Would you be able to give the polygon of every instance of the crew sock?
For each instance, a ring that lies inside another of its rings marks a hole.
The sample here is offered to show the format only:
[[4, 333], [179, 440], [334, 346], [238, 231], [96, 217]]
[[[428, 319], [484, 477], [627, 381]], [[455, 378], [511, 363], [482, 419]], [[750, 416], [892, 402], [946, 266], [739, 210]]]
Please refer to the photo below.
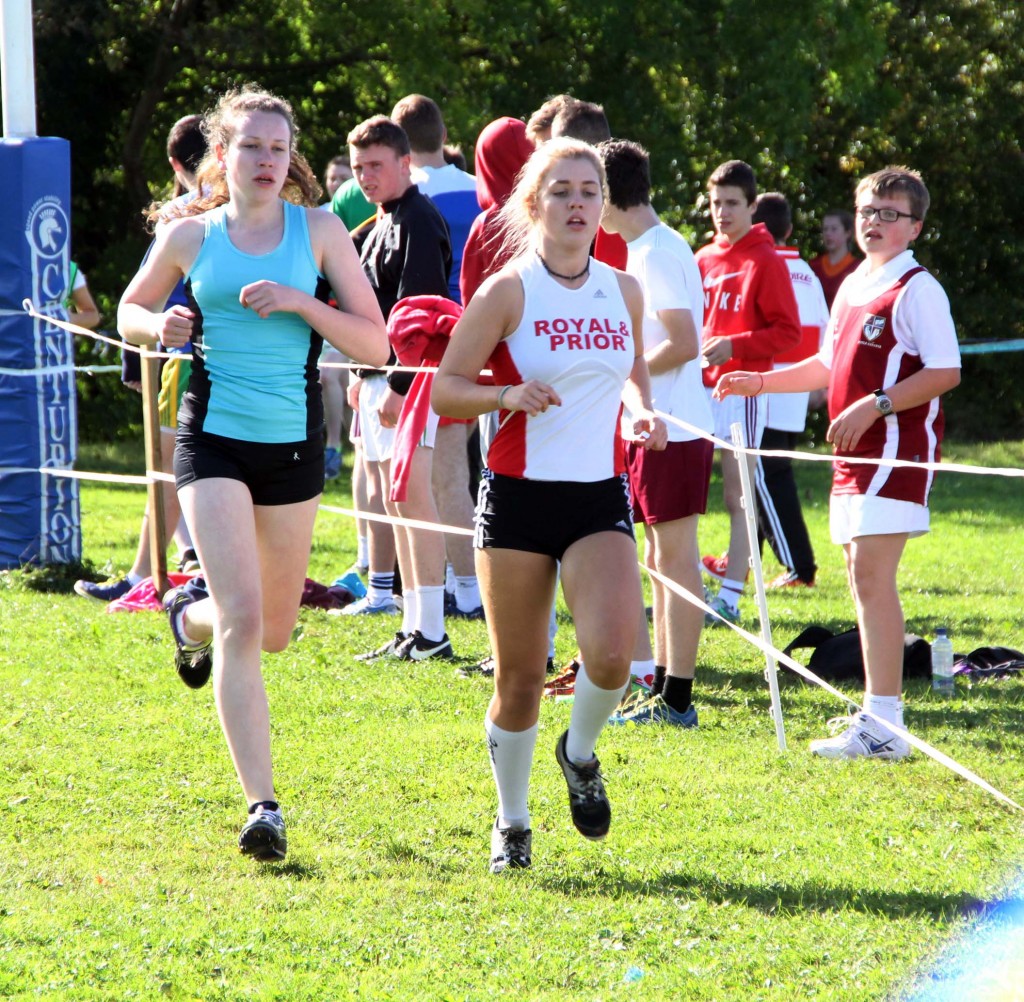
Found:
[[372, 605], [381, 605], [392, 600], [394, 584], [394, 573], [374, 573], [369, 574], [368, 603]]
[[443, 585], [419, 587], [415, 589], [416, 614], [415, 629], [419, 630], [424, 637], [430, 640], [439, 641], [445, 636], [444, 609], [444, 589]]
[[667, 705], [674, 710], [683, 713], [690, 707], [692, 700], [693, 680], [675, 676], [665, 676], [662, 697]]

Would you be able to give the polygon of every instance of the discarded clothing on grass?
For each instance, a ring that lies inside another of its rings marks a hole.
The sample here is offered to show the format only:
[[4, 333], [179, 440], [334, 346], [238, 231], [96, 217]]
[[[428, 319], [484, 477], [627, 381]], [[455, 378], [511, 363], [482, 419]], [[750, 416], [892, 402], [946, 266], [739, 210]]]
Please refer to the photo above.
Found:
[[965, 655], [957, 655], [954, 664], [954, 674], [975, 677], [1000, 677], [1024, 670], [1024, 652], [1006, 647], [991, 647], [987, 646], [978, 648]]
[[[334, 609], [341, 608], [356, 600], [356, 596], [347, 588], [336, 585], [328, 586], [314, 580], [306, 578], [300, 604], [319, 609]], [[164, 606], [156, 592], [152, 578], [145, 578], [121, 598], [106, 605], [106, 612], [164, 611]], [[167, 580], [171, 588], [184, 587], [189, 589], [197, 600], [207, 596], [205, 581], [201, 575], [190, 575], [179, 573], [168, 573]]]
[[[152, 576], [142, 580], [123, 596], [107, 604], [105, 611], [109, 613], [120, 612], [163, 611], [164, 607], [155, 589]], [[171, 588], [179, 587], [190, 583], [199, 575], [194, 575], [175, 572], [167, 574], [167, 582]]]
[[[857, 681], [864, 683], [865, 677], [859, 629], [855, 628], [836, 634], [825, 626], [813, 625], [806, 629], [785, 648], [783, 653], [790, 657], [795, 649], [814, 648], [806, 667], [821, 678], [833, 681]], [[907, 678], [931, 676], [930, 656], [931, 652], [930, 644], [921, 637], [911, 634], [904, 634], [904, 674]], [[786, 665], [780, 664], [785, 670], [792, 671]]]
[[306, 578], [300, 604], [313, 608], [327, 610], [341, 608], [355, 601], [357, 596], [350, 589], [337, 584], [328, 586], [312, 579]]

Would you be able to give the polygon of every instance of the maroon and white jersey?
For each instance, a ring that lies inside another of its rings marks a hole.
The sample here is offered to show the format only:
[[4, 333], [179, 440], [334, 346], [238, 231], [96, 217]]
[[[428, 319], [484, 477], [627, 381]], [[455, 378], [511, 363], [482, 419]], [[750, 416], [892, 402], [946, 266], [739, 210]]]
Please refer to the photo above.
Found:
[[632, 369], [636, 352], [631, 321], [614, 269], [592, 259], [588, 279], [580, 289], [567, 289], [549, 276], [537, 255], [529, 254], [514, 265], [524, 289], [524, 312], [518, 328], [500, 343], [490, 359], [496, 385], [521, 383], [533, 378], [553, 386], [563, 403], [531, 418], [524, 412], [500, 411], [499, 428], [487, 452], [487, 464], [492, 472], [514, 477], [550, 481], [595, 482], [625, 472], [618, 423], [623, 387]]
[[[831, 369], [828, 404], [830, 420], [864, 396], [886, 390], [924, 368], [960, 368], [960, 355], [947, 297], [938, 282], [906, 251], [871, 273], [863, 262], [842, 286], [833, 305], [829, 328], [819, 359]], [[836, 452], [837, 457], [848, 456], [898, 459], [924, 463], [939, 461], [944, 418], [938, 397], [916, 407], [878, 419], [862, 437], [853, 451]], [[834, 464], [833, 494], [866, 494], [925, 504], [934, 474], [927, 470], [845, 463], [840, 457]]]

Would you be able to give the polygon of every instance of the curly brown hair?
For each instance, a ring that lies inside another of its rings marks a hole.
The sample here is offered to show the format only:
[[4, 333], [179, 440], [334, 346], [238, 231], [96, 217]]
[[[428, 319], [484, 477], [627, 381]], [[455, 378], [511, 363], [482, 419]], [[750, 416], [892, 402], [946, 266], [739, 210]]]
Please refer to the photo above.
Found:
[[197, 193], [191, 200], [151, 207], [146, 216], [151, 226], [171, 218], [201, 214], [229, 201], [230, 196], [224, 171], [216, 156], [215, 146], [227, 147], [234, 136], [238, 121], [246, 115], [256, 112], [278, 114], [288, 122], [290, 138], [290, 164], [281, 197], [295, 204], [316, 207], [322, 195], [322, 189], [315, 174], [296, 146], [297, 129], [291, 105], [284, 99], [251, 84], [225, 92], [213, 108], [203, 116], [202, 130], [207, 142], [207, 152], [196, 171]]

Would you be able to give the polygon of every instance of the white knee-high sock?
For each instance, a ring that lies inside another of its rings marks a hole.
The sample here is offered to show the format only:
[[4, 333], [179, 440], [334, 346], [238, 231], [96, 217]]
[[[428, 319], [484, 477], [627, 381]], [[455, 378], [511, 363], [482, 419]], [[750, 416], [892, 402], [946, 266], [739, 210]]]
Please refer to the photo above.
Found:
[[414, 587], [403, 587], [402, 597], [403, 602], [401, 631], [403, 635], [410, 636], [417, 627], [418, 601]]
[[425, 586], [416, 588], [417, 614], [415, 628], [419, 630], [425, 638], [435, 641], [440, 641], [445, 635], [444, 606], [444, 588], [442, 584], [437, 586]]
[[566, 745], [566, 752], [570, 760], [578, 763], [590, 761], [594, 756], [596, 743], [602, 729], [620, 701], [625, 690], [625, 685], [609, 690], [597, 687], [587, 676], [585, 667], [581, 666], [575, 678], [575, 690]]
[[528, 807], [528, 795], [531, 766], [538, 730], [537, 724], [523, 731], [515, 732], [504, 730], [487, 717], [484, 721], [493, 773], [498, 793], [498, 827], [530, 828], [530, 817]]
[[553, 600], [549, 618], [548, 638], [549, 636], [548, 655], [549, 658], [554, 658], [555, 654], [555, 639], [557, 632], [557, 627], [556, 602]]

